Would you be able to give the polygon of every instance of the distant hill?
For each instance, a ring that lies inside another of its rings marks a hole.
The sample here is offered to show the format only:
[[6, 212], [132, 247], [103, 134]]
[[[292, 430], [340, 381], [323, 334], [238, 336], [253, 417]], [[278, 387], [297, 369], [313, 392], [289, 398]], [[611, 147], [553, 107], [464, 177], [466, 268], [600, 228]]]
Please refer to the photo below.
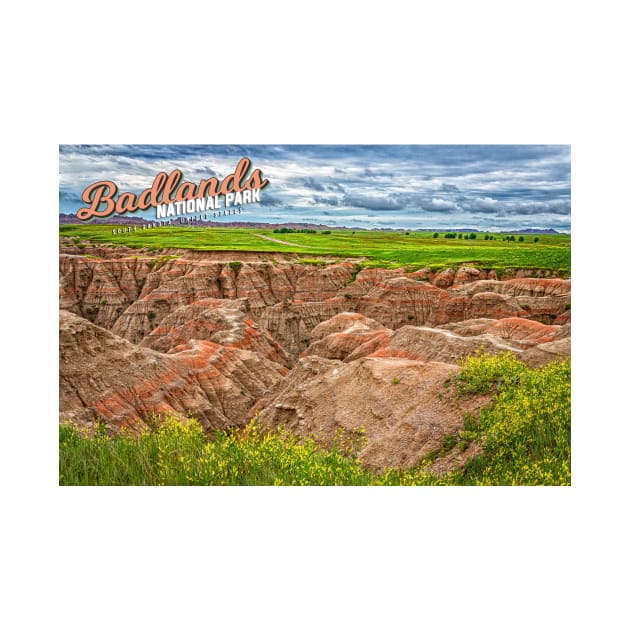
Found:
[[[455, 232], [460, 233], [458, 232], [465, 233], [477, 233], [482, 232], [482, 230], [471, 228], [451, 228], [453, 229], [443, 230], [436, 230], [438, 231]], [[429, 227], [425, 230], [421, 230], [424, 231], [430, 231]]]
[[[294, 229], [349, 229], [347, 228], [332, 228], [323, 224], [301, 223], [272, 223], [240, 221], [207, 221], [195, 220], [181, 225], [176, 219], [176, 225], [198, 226], [201, 227], [236, 227], [264, 229], [271, 229], [284, 227]], [[151, 221], [138, 217], [122, 216], [118, 215], [101, 219], [92, 219], [87, 222], [79, 220], [76, 215], [59, 213], [59, 224], [100, 225], [138, 225], [155, 223], [155, 220]]]
[[[208, 221], [194, 220], [183, 225], [198, 227], [219, 227], [269, 229], [268, 230], [280, 228], [326, 230], [358, 230], [366, 228], [352, 228], [341, 226], [332, 227], [324, 224], [301, 223], [297, 222], [277, 223], [242, 221]], [[86, 224], [99, 225], [147, 225], [156, 222], [137, 217], [116, 215], [102, 219], [92, 219]], [[404, 230], [404, 228], [371, 228], [376, 231], [400, 231], [429, 232], [433, 231], [463, 233], [483, 233], [484, 230], [472, 228], [429, 228]], [[528, 228], [517, 230], [505, 230], [494, 233], [503, 234], [563, 234], [553, 229], [546, 229]], [[80, 220], [73, 214], [67, 214], [59, 213], [59, 224], [75, 224], [84, 225], [87, 223]], [[177, 221], [176, 225], [182, 225]]]
[[562, 234], [554, 229], [543, 229], [529, 228], [525, 229], [501, 232], [501, 233], [520, 234]]
[[[91, 220], [86, 224], [119, 225], [136, 225], [149, 224], [151, 222], [139, 217], [121, 216], [115, 216], [115, 217], [99, 220], [97, 219]], [[73, 214], [67, 214], [59, 213], [59, 224], [75, 224], [84, 225], [87, 223], [77, 218], [77, 216]]]
[[[551, 235], [556, 234], [563, 234], [553, 229], [548, 229], [526, 228], [527, 229], [509, 230], [503, 230], [496, 232], [490, 230], [489, 233], [502, 234], [547, 234]], [[474, 232], [477, 233], [483, 233], [488, 231], [488, 230], [469, 228], [450, 228], [446, 230], [442, 229], [436, 229], [435, 231], [441, 232], [470, 233]], [[428, 228], [421, 231], [430, 231]]]
[[[556, 234], [563, 234], [553, 229], [548, 229], [526, 228], [527, 229], [509, 230], [504, 230], [493, 233], [504, 234], [547, 234], [551, 235]], [[447, 230], [441, 229], [436, 229], [436, 231], [440, 232], [447, 231], [445, 232], [468, 233], [483, 233], [488, 230], [483, 230], [471, 228], [451, 228]], [[430, 231], [428, 228], [421, 231]]]

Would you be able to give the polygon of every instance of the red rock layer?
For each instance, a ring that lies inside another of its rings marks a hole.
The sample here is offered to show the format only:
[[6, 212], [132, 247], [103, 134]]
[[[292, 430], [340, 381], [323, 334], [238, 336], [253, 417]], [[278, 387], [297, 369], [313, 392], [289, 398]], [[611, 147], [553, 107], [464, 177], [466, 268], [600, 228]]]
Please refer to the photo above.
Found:
[[179, 308], [162, 319], [159, 325], [143, 338], [139, 345], [166, 353], [181, 350], [192, 340], [208, 340], [229, 347], [244, 349], [255, 352], [272, 361], [288, 366], [290, 362], [288, 355], [266, 330], [258, 325], [247, 313], [247, 300], [228, 300], [204, 299]]
[[311, 342], [316, 342], [331, 334], [348, 330], [348, 329], [358, 325], [366, 329], [376, 330], [385, 328], [375, 320], [366, 317], [360, 313], [348, 312], [342, 312], [319, 324], [311, 331]]
[[70, 419], [77, 423], [92, 423], [98, 416], [114, 429], [126, 426], [138, 428], [153, 414], [172, 413], [183, 416], [189, 413], [200, 420], [207, 429], [240, 424], [247, 416], [247, 411], [264, 392], [286, 374], [286, 368], [248, 351], [227, 347], [208, 341], [193, 341], [188, 350], [172, 355], [165, 355], [147, 348], [141, 348], [69, 312], [60, 311], [60, 421]]
[[[376, 328], [363, 323], [372, 321], [365, 318], [348, 318], [345, 312], [318, 326], [314, 331], [316, 340], [303, 352], [302, 356], [316, 356], [348, 362], [364, 357], [396, 357], [414, 360], [429, 360], [456, 363], [462, 359], [480, 352], [491, 354], [510, 351], [529, 363], [538, 365], [570, 355], [570, 341], [550, 346], [545, 344], [569, 337], [571, 332], [566, 327], [550, 326], [517, 318], [473, 320], [469, 327], [451, 324], [440, 328], [405, 326], [394, 331], [384, 328]], [[542, 352], [527, 353], [523, 351], [539, 344], [546, 345]], [[318, 333], [328, 330], [339, 330], [324, 336]], [[465, 330], [467, 334], [457, 334]]]

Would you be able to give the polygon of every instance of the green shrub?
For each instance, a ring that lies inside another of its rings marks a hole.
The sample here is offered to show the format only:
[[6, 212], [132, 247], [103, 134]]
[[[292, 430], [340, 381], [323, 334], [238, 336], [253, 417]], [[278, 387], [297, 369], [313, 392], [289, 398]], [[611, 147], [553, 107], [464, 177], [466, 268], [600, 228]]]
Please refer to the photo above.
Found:
[[479, 393], [486, 393], [492, 390], [499, 391], [507, 384], [516, 384], [523, 373], [528, 370], [527, 366], [516, 358], [512, 353], [506, 352], [492, 356], [484, 354], [477, 354], [461, 361], [462, 370], [457, 378], [457, 389], [460, 394]]
[[298, 264], [309, 265], [317, 265], [324, 266], [328, 265], [326, 260], [318, 259], [310, 259], [304, 258], [297, 261]]
[[571, 441], [570, 364], [569, 360], [562, 362], [557, 362], [536, 370], [527, 368], [519, 374], [518, 379], [508, 380], [513, 371], [509, 369], [501, 391], [492, 406], [481, 411], [478, 424], [467, 436], [482, 443], [484, 453], [470, 461], [463, 470], [451, 475], [449, 481], [456, 484], [495, 485], [571, 485]]

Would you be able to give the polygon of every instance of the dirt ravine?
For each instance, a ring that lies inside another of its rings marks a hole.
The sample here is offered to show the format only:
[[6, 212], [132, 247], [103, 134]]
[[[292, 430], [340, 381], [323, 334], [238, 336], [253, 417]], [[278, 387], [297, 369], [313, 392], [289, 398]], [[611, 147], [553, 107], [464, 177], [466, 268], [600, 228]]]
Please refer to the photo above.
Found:
[[[267, 427], [285, 425], [299, 435], [313, 436], [330, 444], [338, 430], [365, 429], [368, 442], [362, 454], [366, 467], [411, 466], [461, 426], [463, 413], [476, 411], [487, 400], [444, 396], [444, 382], [458, 372], [459, 359], [478, 352], [510, 352], [534, 367], [570, 355], [571, 323], [571, 280], [549, 277], [528, 277], [531, 271], [516, 270], [500, 279], [493, 272], [466, 267], [438, 272], [363, 268], [351, 260], [322, 265], [297, 264], [297, 260], [273, 254], [250, 256], [210, 252], [150, 253], [101, 247], [82, 250], [62, 246], [60, 254], [60, 420], [90, 426], [99, 417], [110, 431], [141, 429], [153, 414], [194, 415], [209, 432], [229, 426], [244, 426], [256, 413]], [[444, 460], [460, 466], [462, 456]]]

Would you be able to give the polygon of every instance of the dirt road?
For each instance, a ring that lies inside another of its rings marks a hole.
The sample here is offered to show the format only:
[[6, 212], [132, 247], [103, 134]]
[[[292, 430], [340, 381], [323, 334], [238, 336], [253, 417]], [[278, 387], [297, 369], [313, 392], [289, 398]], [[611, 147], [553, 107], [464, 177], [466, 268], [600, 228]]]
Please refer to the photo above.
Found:
[[312, 248], [313, 246], [292, 243], [264, 235], [260, 234], [255, 234], [255, 236], [274, 242], [285, 245], [293, 247], [301, 247]]

